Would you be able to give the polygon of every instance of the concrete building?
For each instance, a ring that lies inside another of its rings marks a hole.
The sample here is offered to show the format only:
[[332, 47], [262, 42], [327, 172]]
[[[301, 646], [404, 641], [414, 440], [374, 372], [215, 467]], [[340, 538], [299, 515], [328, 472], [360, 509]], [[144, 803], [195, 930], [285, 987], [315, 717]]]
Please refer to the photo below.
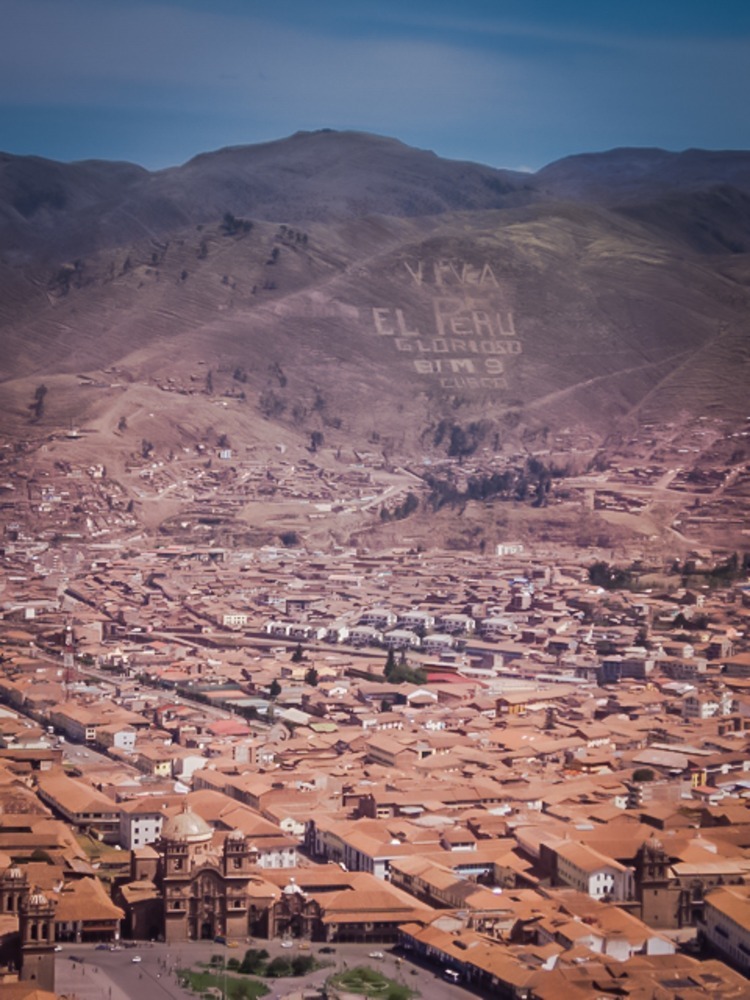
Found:
[[701, 933], [714, 949], [732, 965], [746, 975], [750, 974], [750, 886], [726, 886], [715, 889], [706, 896], [704, 902], [704, 918]]

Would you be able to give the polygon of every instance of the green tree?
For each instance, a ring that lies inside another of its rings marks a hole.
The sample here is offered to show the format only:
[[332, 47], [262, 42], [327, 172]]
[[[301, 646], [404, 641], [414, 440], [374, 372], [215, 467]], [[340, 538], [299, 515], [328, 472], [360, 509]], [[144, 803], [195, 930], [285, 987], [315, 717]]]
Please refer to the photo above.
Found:
[[293, 958], [291, 963], [292, 967], [292, 974], [295, 976], [305, 976], [315, 968], [315, 960], [312, 955], [298, 955]]
[[269, 687], [269, 695], [271, 699], [275, 699], [281, 694], [282, 688], [280, 683], [278, 679], [274, 678], [271, 683]]
[[273, 978], [289, 976], [293, 974], [292, 962], [284, 956], [280, 956], [271, 960], [266, 969], [265, 975]]
[[30, 406], [35, 420], [40, 420], [44, 413], [45, 402], [45, 398], [48, 391], [46, 385], [42, 384], [36, 388], [34, 395], [34, 401]]
[[388, 651], [384, 671], [385, 678], [390, 678], [396, 669], [397, 666], [394, 648], [390, 647]]
[[316, 687], [319, 681], [319, 677], [318, 672], [314, 666], [310, 666], [305, 675], [305, 683], [311, 686]]
[[238, 231], [239, 225], [239, 220], [230, 212], [228, 211], [224, 213], [222, 222], [220, 227], [226, 235], [233, 235]]
[[300, 662], [304, 659], [304, 655], [303, 648], [299, 642], [293, 653], [291, 658], [292, 662], [296, 663]]
[[264, 949], [248, 949], [239, 967], [239, 971], [244, 974], [253, 974], [262, 975], [265, 970], [265, 964], [269, 957], [269, 953]]

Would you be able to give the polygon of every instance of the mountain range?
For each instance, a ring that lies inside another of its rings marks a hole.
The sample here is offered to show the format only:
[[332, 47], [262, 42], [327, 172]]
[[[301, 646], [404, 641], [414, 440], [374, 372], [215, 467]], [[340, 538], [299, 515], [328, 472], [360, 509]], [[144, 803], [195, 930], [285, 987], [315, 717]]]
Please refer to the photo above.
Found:
[[[384, 446], [406, 458], [445, 451], [446, 425], [472, 437], [473, 448], [492, 451], [562, 435], [571, 447], [593, 448], [645, 423], [709, 416], [738, 426], [746, 418], [750, 351], [750, 152], [625, 149], [567, 157], [531, 174], [447, 160], [391, 139], [362, 133], [324, 130], [272, 142], [203, 153], [181, 166], [152, 173], [133, 164], [96, 161], [65, 163], [0, 153], [0, 367], [6, 436], [17, 439], [66, 426], [95, 427], [113, 447], [126, 449], [146, 433], [145, 412], [162, 415], [149, 437], [169, 448], [213, 434], [260, 445], [281, 441], [307, 444], [314, 433], [334, 447]], [[33, 405], [40, 384], [46, 389], [43, 411]]]

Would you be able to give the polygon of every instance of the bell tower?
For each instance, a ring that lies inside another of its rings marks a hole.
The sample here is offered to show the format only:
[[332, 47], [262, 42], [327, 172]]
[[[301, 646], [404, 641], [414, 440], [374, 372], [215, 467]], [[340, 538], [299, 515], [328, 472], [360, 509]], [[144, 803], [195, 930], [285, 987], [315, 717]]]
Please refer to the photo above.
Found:
[[254, 855], [248, 846], [247, 838], [238, 830], [233, 830], [226, 837], [223, 850], [223, 875], [228, 878], [239, 877], [246, 880], [252, 872], [254, 865]]
[[22, 869], [16, 866], [11, 866], [5, 871], [0, 879], [0, 913], [19, 915], [22, 900], [28, 893], [28, 880]]
[[54, 992], [54, 943], [55, 939], [54, 924], [54, 904], [36, 887], [32, 892], [22, 899], [19, 911], [19, 926], [21, 942], [21, 980], [37, 983], [40, 989]]
[[641, 919], [653, 929], [675, 928], [679, 926], [679, 906], [680, 892], [679, 887], [670, 870], [670, 860], [661, 841], [654, 837], [650, 837], [640, 846], [635, 859], [635, 880], [636, 894], [641, 904]]

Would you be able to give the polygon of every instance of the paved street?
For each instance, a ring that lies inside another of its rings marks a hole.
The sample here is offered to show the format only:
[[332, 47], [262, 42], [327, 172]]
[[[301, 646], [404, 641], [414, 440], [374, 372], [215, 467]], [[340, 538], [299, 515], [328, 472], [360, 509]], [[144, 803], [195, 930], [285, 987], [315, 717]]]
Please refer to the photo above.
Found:
[[[93, 945], [67, 945], [56, 956], [56, 991], [74, 1000], [193, 1000], [196, 996], [180, 986], [176, 971], [188, 963], [208, 962], [213, 954], [223, 954], [227, 960], [233, 957], [241, 959], [247, 947], [266, 948], [271, 956], [299, 954], [298, 948], [284, 950], [278, 942], [255, 941], [248, 945], [245, 941], [235, 950], [209, 942], [186, 943], [178, 946], [155, 943], [114, 951], [96, 950]], [[382, 946], [345, 944], [336, 946], [333, 954], [320, 954], [320, 945], [315, 944], [303, 954], [312, 954], [327, 966], [301, 979], [264, 980], [269, 988], [268, 1000], [285, 1000], [299, 995], [301, 990], [322, 986], [331, 973], [362, 964], [377, 968], [387, 976], [417, 991], [427, 1000], [460, 1000], [478, 995], [442, 980], [438, 970], [413, 964], [405, 959], [399, 962], [398, 956]], [[384, 959], [369, 959], [370, 951], [383, 951]], [[141, 962], [132, 962], [135, 956], [140, 956]]]

